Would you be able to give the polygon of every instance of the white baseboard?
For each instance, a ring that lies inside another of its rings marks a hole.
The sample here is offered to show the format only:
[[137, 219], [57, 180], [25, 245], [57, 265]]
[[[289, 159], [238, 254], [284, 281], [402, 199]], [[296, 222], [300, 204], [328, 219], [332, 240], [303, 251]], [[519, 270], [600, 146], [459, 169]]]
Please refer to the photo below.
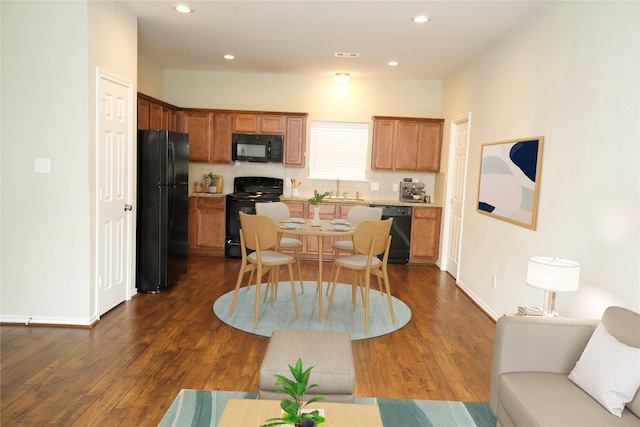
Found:
[[459, 280], [456, 280], [456, 285], [468, 296], [473, 300], [476, 305], [490, 317], [495, 321], [500, 317], [492, 310], [466, 286], [465, 286], [463, 282]]
[[48, 325], [57, 326], [80, 327], [92, 327], [100, 319], [96, 318], [61, 318], [39, 317], [17, 316], [10, 316], [0, 315], [0, 323], [13, 324], [21, 324], [27, 326]]

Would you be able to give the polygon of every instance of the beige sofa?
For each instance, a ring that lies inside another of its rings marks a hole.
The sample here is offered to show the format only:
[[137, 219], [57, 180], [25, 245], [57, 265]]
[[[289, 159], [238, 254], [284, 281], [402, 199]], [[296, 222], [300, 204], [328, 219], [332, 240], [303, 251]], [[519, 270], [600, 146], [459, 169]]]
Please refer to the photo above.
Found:
[[[581, 426], [640, 426], [640, 392], [636, 391], [633, 400], [625, 406], [621, 417], [613, 415], [602, 405], [574, 383], [569, 377], [577, 362], [581, 357], [599, 321], [582, 319], [505, 316], [497, 320], [492, 367], [490, 398], [490, 408], [501, 426]], [[602, 322], [609, 334], [627, 346], [640, 348], [640, 315], [621, 307], [609, 307], [603, 315]], [[625, 373], [640, 374], [640, 367], [635, 360]], [[632, 353], [637, 350], [627, 349]]]

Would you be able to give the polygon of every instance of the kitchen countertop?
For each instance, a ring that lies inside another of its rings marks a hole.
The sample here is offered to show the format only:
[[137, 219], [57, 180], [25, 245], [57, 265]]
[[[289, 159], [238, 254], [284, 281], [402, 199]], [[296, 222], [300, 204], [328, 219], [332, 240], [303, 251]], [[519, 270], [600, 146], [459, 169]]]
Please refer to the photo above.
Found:
[[[372, 204], [394, 206], [405, 206], [428, 207], [441, 208], [441, 205], [433, 203], [411, 202], [402, 202], [398, 200], [378, 200], [362, 199], [338, 198], [330, 198], [328, 197], [324, 199], [323, 203], [337, 203], [360, 204], [367, 205]], [[188, 197], [226, 198], [227, 193], [199, 193], [191, 192]], [[283, 195], [280, 198], [281, 201], [301, 201], [308, 202], [309, 198], [310, 197], [300, 196], [295, 197]]]

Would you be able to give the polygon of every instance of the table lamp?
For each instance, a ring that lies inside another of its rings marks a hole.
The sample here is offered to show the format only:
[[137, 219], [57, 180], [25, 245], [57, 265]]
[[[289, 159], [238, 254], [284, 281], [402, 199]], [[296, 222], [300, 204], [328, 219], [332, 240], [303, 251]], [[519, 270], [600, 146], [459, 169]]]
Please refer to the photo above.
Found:
[[533, 256], [528, 259], [527, 284], [533, 287], [545, 290], [543, 316], [550, 317], [555, 317], [558, 315], [555, 309], [555, 292], [563, 292], [574, 291], [578, 289], [580, 267], [579, 263], [570, 260], [552, 257], [540, 256]]

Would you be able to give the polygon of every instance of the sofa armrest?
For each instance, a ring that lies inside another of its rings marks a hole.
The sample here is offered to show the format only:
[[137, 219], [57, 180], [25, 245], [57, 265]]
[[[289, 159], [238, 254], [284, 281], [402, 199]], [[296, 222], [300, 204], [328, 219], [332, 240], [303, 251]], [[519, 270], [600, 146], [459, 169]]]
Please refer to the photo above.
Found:
[[490, 390], [490, 407], [495, 416], [498, 402], [498, 379], [503, 373], [514, 372], [535, 372], [568, 373], [572, 370], [579, 358], [599, 321], [590, 319], [554, 318], [515, 316], [505, 316], [498, 319], [495, 331]]

